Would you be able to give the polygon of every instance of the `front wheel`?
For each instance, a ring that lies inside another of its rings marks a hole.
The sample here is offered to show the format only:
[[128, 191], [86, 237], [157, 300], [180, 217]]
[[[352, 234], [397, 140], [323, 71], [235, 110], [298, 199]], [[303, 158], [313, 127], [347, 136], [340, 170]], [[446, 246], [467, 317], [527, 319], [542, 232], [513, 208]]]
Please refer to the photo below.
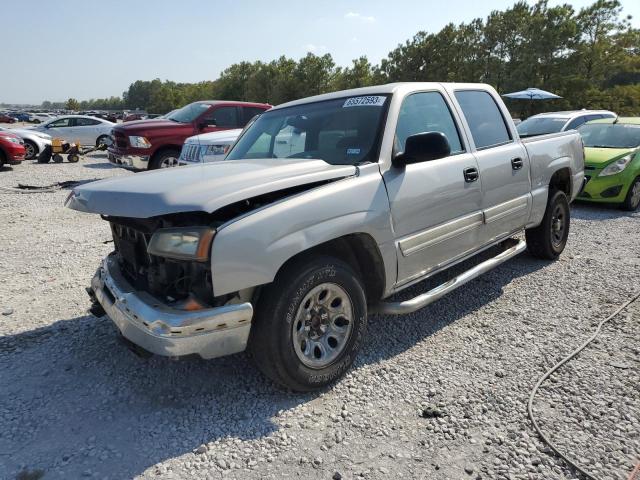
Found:
[[164, 168], [169, 168], [178, 166], [178, 161], [180, 154], [180, 150], [167, 150], [155, 155], [150, 161], [148, 166], [149, 170]]
[[273, 283], [262, 291], [249, 341], [249, 349], [259, 369], [278, 384], [295, 391], [310, 391], [324, 387], [342, 376], [352, 364], [365, 335], [367, 323], [367, 311], [365, 293], [360, 278], [349, 265], [333, 257], [317, 256], [293, 263], [280, 272]]
[[630, 187], [625, 200], [622, 205], [622, 209], [629, 211], [633, 211], [637, 210], [640, 203], [640, 176], [638, 176], [633, 182]]
[[539, 226], [526, 230], [525, 234], [528, 249], [533, 256], [543, 259], [553, 260], [557, 259], [564, 249], [568, 238], [570, 222], [570, 207], [566, 194], [562, 191], [556, 191], [550, 190], [549, 197], [542, 222]]
[[38, 154], [38, 148], [36, 144], [32, 141], [30, 140], [25, 140], [24, 142], [25, 154], [25, 159], [28, 160], [32, 160], [36, 158]]

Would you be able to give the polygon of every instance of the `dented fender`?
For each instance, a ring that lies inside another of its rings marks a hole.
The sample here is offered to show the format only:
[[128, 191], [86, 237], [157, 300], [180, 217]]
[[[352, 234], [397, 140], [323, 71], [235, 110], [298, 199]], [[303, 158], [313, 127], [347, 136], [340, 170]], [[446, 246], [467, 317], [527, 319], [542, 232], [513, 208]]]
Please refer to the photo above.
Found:
[[315, 246], [346, 235], [362, 233], [370, 235], [374, 239], [384, 263], [385, 273], [385, 291], [396, 282], [396, 256], [387, 194], [377, 164], [361, 166], [357, 175], [324, 185], [264, 207], [223, 225], [218, 229], [212, 244], [211, 261], [214, 295], [218, 296], [269, 283], [273, 281], [277, 273], [287, 260]]

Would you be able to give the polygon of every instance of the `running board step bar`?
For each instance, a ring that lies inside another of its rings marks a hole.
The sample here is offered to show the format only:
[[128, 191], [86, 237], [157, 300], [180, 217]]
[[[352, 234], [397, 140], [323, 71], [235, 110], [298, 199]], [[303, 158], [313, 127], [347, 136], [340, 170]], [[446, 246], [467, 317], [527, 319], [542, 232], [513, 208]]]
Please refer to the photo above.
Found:
[[401, 315], [414, 312], [430, 304], [459, 287], [478, 277], [508, 260], [523, 252], [526, 248], [526, 242], [520, 239], [516, 244], [508, 248], [496, 256], [487, 260], [464, 272], [452, 279], [436, 287], [429, 291], [411, 299], [399, 302], [382, 302], [370, 309], [370, 313], [379, 314]]

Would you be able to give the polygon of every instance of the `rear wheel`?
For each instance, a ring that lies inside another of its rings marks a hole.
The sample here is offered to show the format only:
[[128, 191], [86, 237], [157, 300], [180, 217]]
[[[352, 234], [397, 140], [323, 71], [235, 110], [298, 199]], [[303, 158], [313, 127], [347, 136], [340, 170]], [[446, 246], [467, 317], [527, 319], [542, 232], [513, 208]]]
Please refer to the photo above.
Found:
[[154, 156], [149, 163], [149, 170], [164, 168], [169, 168], [178, 166], [178, 162], [180, 151], [171, 149], [172, 150], [166, 150]]
[[343, 375], [353, 362], [365, 335], [367, 322], [366, 300], [361, 280], [348, 264], [331, 257], [317, 256], [293, 263], [280, 272], [273, 283], [266, 288], [262, 292], [249, 342], [249, 348], [259, 369], [278, 384], [295, 391], [309, 391], [321, 388], [331, 383]]
[[61, 163], [63, 162], [63, 158], [62, 155], [58, 154], [54, 154], [52, 158], [54, 163]]
[[36, 144], [32, 141], [30, 140], [25, 140], [24, 142], [25, 154], [25, 159], [28, 160], [33, 160], [38, 154], [38, 148]]
[[640, 203], [640, 176], [636, 177], [630, 187], [624, 202], [623, 201], [622, 208], [628, 211], [633, 211], [637, 210]]
[[556, 191], [550, 190], [546, 209], [542, 222], [539, 226], [526, 230], [526, 240], [528, 249], [533, 256], [544, 259], [553, 260], [557, 259], [564, 249], [568, 238], [570, 222], [570, 209], [568, 200], [566, 194], [562, 191]]

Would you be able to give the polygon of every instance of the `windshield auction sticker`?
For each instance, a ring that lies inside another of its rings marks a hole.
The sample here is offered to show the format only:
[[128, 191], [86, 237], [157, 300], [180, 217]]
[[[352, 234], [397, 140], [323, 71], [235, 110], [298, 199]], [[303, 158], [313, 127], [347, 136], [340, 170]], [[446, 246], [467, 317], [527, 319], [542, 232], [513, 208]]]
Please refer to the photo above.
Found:
[[343, 105], [343, 108], [349, 107], [366, 106], [382, 106], [386, 100], [386, 96], [362, 96], [358, 97], [354, 97], [347, 99]]

